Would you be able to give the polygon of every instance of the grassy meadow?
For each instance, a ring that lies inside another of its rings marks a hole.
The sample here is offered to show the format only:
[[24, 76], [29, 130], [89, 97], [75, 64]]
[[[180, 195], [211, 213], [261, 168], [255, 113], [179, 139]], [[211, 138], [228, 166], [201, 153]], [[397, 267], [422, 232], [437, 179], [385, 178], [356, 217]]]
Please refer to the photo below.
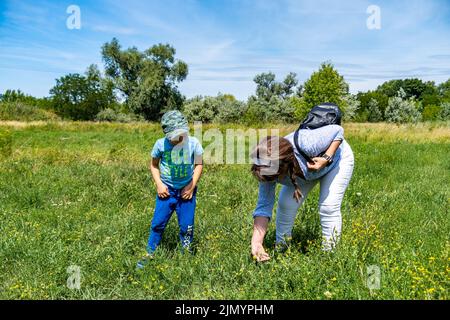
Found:
[[[275, 223], [271, 225], [265, 242], [273, 260], [265, 264], [255, 264], [250, 257], [250, 241], [252, 230], [252, 214], [257, 198], [257, 181], [251, 176], [248, 165], [206, 165], [199, 185], [195, 227], [196, 253], [184, 255], [178, 251], [178, 229], [175, 214], [167, 227], [159, 254], [142, 272], [135, 269], [136, 262], [144, 252], [155, 202], [155, 188], [147, 168], [151, 146], [162, 135], [158, 124], [104, 124], [84, 122], [0, 122], [0, 299], [449, 299], [450, 279], [450, 215], [450, 125], [446, 123], [397, 126], [385, 124], [345, 124], [345, 134], [355, 154], [355, 171], [342, 206], [343, 220], [342, 238], [338, 249], [331, 254], [320, 251], [320, 224], [317, 210], [318, 188], [314, 190], [300, 210], [294, 227], [293, 244], [286, 253], [274, 253]], [[67, 268], [72, 265], [81, 267], [81, 289], [69, 289]], [[367, 287], [367, 266], [377, 266], [381, 273], [380, 288], [371, 290]], [[286, 134], [296, 127], [271, 124], [272, 128], [280, 128], [281, 134]], [[227, 126], [217, 126], [224, 131]]]

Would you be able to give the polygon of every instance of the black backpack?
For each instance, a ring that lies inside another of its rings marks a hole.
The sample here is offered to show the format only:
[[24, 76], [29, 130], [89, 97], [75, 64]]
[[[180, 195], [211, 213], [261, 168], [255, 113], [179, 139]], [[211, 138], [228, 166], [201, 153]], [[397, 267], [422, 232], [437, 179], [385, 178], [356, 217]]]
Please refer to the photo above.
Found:
[[298, 140], [299, 129], [316, 129], [328, 125], [335, 124], [340, 125], [342, 117], [342, 112], [336, 104], [328, 103], [324, 103], [319, 105], [314, 106], [308, 114], [305, 120], [300, 124], [299, 128], [295, 131], [294, 138], [294, 143], [298, 152], [310, 163], [314, 163], [314, 161], [299, 147]]

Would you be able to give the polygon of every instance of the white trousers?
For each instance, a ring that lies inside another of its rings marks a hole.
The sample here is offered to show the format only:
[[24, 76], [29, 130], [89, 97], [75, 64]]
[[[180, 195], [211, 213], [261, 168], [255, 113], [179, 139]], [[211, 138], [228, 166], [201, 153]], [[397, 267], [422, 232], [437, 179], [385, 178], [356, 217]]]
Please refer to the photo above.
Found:
[[278, 201], [276, 221], [276, 240], [277, 244], [285, 243], [286, 238], [290, 238], [292, 233], [294, 222], [299, 208], [306, 198], [308, 194], [317, 183], [320, 182], [319, 212], [322, 231], [322, 237], [323, 241], [322, 246], [324, 250], [331, 250], [337, 242], [341, 233], [342, 222], [341, 207], [342, 201], [346, 190], [352, 176], [354, 165], [354, 157], [351, 148], [345, 140], [341, 143], [341, 157], [338, 164], [330, 171], [327, 174], [316, 180], [308, 181], [301, 179], [297, 180], [303, 194], [303, 198], [298, 203], [293, 197], [294, 187], [283, 185]]

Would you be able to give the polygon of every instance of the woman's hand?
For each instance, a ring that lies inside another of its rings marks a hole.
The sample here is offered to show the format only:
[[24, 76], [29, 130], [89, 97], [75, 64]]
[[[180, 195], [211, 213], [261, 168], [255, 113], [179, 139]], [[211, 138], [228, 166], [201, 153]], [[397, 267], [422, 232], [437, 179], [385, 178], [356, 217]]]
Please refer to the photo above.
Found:
[[308, 162], [307, 165], [309, 170], [314, 171], [318, 171], [327, 166], [328, 165], [328, 161], [324, 158], [320, 157], [316, 157], [311, 159], [314, 161], [314, 164], [312, 164]]
[[254, 221], [254, 225], [252, 238], [251, 245], [251, 253], [253, 258], [258, 262], [264, 262], [270, 260], [270, 256], [265, 250], [263, 246], [263, 241], [268, 227], [269, 219], [265, 217], [255, 217]]
[[195, 188], [195, 185], [191, 179], [191, 182], [182, 189], [181, 194], [182, 199], [187, 200], [188, 200], [192, 199]]
[[158, 197], [162, 198], [166, 198], [170, 196], [170, 194], [167, 186], [163, 183], [158, 183], [157, 186], [157, 191]]
[[265, 250], [262, 244], [256, 243], [252, 243], [252, 247], [251, 251], [253, 259], [257, 261], [258, 262], [265, 262], [270, 260], [270, 256], [269, 255]]

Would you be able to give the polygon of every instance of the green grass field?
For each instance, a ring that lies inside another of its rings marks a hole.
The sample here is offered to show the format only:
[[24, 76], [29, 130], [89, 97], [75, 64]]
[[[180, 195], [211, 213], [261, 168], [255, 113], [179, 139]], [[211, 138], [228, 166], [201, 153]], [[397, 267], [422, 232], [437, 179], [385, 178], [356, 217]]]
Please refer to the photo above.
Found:
[[[199, 187], [195, 229], [196, 255], [182, 255], [177, 249], [177, 223], [174, 215], [165, 233], [160, 253], [143, 272], [135, 271], [135, 264], [144, 251], [155, 201], [155, 188], [147, 168], [149, 150], [161, 133], [158, 125], [140, 124], [48, 123], [24, 124], [2, 122], [0, 130], [0, 299], [448, 299], [450, 274], [449, 240], [450, 130], [449, 124], [408, 126], [356, 124], [345, 125], [346, 137], [354, 150], [356, 163], [354, 174], [343, 204], [343, 232], [339, 248], [331, 255], [320, 251], [320, 227], [317, 209], [318, 189], [313, 192], [299, 212], [294, 228], [293, 245], [285, 254], [274, 253], [275, 225], [271, 225], [265, 244], [273, 258], [269, 263], [257, 265], [249, 257], [252, 215], [257, 196], [257, 181], [251, 176], [248, 165], [206, 165]], [[81, 267], [81, 286], [80, 290], [67, 288], [67, 268], [72, 265]], [[367, 266], [379, 266], [381, 273], [380, 289], [369, 290], [367, 286]], [[280, 131], [286, 134], [295, 127], [289, 125]]]

